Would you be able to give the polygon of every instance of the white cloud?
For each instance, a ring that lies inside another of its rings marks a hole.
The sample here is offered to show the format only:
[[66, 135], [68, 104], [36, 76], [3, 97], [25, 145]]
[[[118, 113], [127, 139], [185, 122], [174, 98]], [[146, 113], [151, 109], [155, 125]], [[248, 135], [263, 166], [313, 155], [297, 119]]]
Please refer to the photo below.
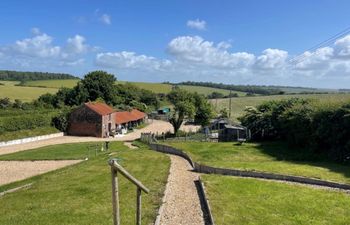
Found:
[[206, 21], [197, 19], [195, 20], [188, 20], [187, 22], [187, 26], [190, 28], [200, 30], [206, 30]]
[[102, 14], [99, 19], [100, 19], [101, 22], [107, 25], [110, 25], [112, 23], [111, 18], [111, 16], [107, 14]]
[[85, 38], [80, 35], [76, 35], [66, 40], [66, 44], [60, 45], [54, 44], [54, 38], [46, 33], [42, 33], [38, 28], [32, 30], [33, 37], [15, 41], [14, 43], [0, 46], [0, 55], [2, 59], [0, 65], [2, 67], [19, 69], [24, 68], [32, 70], [36, 68], [42, 70], [42, 68], [47, 68], [43, 70], [50, 71], [52, 68], [62, 66], [76, 66], [84, 64], [85, 59], [81, 57], [90, 52], [94, 52], [95, 48], [90, 46], [85, 43]]
[[288, 52], [281, 50], [268, 48], [262, 52], [263, 54], [258, 57], [257, 60], [257, 65], [259, 68], [266, 69], [273, 69], [280, 68], [284, 66], [285, 66], [286, 60], [288, 56]]
[[112, 68], [127, 69], [136, 69], [157, 70], [161, 70], [170, 65], [170, 61], [166, 60], [159, 60], [153, 57], [148, 56], [144, 55], [138, 55], [133, 52], [122, 51], [122, 52], [114, 52], [101, 53], [97, 54], [95, 63], [99, 66]]
[[220, 42], [217, 46], [212, 42], [206, 41], [202, 38], [198, 36], [182, 36], [174, 39], [169, 42], [168, 47], [168, 51], [171, 55], [175, 56], [178, 60], [201, 64], [207, 66], [213, 66], [219, 68], [233, 68], [241, 66], [249, 66], [253, 64], [255, 60], [255, 55], [244, 52], [229, 53], [226, 49], [230, 47], [226, 42]]
[[32, 27], [34, 28], [31, 28], [31, 33], [34, 35], [40, 35], [41, 33], [40, 29], [36, 27]]
[[67, 51], [68, 51], [75, 54], [85, 53], [88, 49], [88, 45], [85, 44], [85, 38], [83, 36], [79, 35], [75, 35], [74, 37], [70, 38], [67, 39]]

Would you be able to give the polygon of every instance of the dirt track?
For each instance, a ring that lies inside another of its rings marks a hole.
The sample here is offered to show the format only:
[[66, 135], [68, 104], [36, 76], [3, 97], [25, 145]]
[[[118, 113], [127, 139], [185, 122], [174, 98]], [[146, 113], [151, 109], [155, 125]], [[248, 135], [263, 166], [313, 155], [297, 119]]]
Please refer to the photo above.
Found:
[[[144, 128], [135, 131], [123, 136], [114, 138], [103, 138], [87, 137], [65, 136], [27, 143], [2, 147], [0, 147], [0, 155], [37, 148], [45, 146], [52, 145], [68, 143], [88, 142], [115, 141], [132, 141], [139, 138], [143, 132], [156, 132], [160, 133], [170, 131], [174, 131], [170, 123], [158, 120], [150, 120], [150, 124]], [[195, 131], [199, 126], [195, 126], [189, 125], [191, 126], [181, 126], [181, 130], [191, 131], [189, 130]]]

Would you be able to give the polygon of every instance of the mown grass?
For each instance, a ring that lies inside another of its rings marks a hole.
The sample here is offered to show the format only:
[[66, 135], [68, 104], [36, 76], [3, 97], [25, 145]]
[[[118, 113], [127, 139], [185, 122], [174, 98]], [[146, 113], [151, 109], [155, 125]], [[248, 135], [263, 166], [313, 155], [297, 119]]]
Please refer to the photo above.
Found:
[[[110, 168], [107, 163], [109, 157], [116, 157], [120, 159], [120, 164], [152, 191], [148, 194], [142, 194], [142, 214], [143, 224], [150, 224], [154, 222], [164, 189], [170, 164], [167, 156], [156, 152], [150, 151], [145, 148], [134, 150], [130, 150], [120, 142], [113, 142], [110, 149], [114, 155], [110, 156], [106, 153], [100, 153], [97, 157], [93, 157], [79, 164], [21, 181], [0, 187], [0, 191], [27, 183], [34, 182], [33, 186], [27, 190], [23, 190], [0, 197], [0, 224], [9, 225], [26, 224], [30, 225], [67, 224], [112, 224], [111, 187], [111, 181]], [[122, 224], [135, 224], [136, 194], [136, 188], [121, 176], [119, 180], [120, 188], [120, 211]], [[43, 152], [31, 151], [32, 159], [63, 158], [85, 158], [84, 144], [71, 145], [68, 150], [66, 145], [50, 146], [39, 151]], [[18, 159], [23, 158], [18, 152]], [[69, 151], [79, 151], [73, 154]]]
[[[190, 92], [198, 92], [196, 93], [202, 94], [206, 96], [212, 93], [213, 92], [217, 92], [221, 93], [225, 95], [229, 95], [230, 93], [230, 91], [228, 90], [216, 88], [207, 87], [199, 86], [183, 85], [179, 85], [181, 89], [184, 89]], [[232, 94], [236, 93], [239, 96], [244, 96], [247, 94], [244, 92], [236, 91], [232, 91]]]
[[350, 203], [350, 195], [340, 192], [313, 188], [297, 185], [258, 180], [246, 178], [241, 178], [213, 175], [201, 175], [204, 182], [215, 222], [215, 224], [222, 225], [248, 225], [246, 224], [255, 225], [283, 224], [294, 225], [301, 224], [344, 225], [349, 224], [350, 218], [350, 211], [348, 210]]
[[189, 154], [194, 161], [204, 165], [222, 168], [228, 168], [255, 171], [259, 171], [276, 173], [290, 175], [301, 176], [350, 184], [350, 166], [333, 163], [321, 158], [308, 161], [302, 160], [309, 157], [302, 152], [296, 149], [289, 149], [287, 145], [279, 142], [271, 143], [245, 143], [242, 145], [237, 145], [233, 143], [227, 143], [187, 142], [168, 142], [168, 144], [184, 151]]
[[30, 87], [16, 86], [14, 85], [19, 83], [20, 82], [8, 81], [2, 81], [0, 82], [6, 84], [4, 85], [0, 85], [0, 98], [4, 98], [7, 97], [11, 99], [12, 101], [16, 99], [18, 99], [24, 102], [29, 102], [33, 100], [38, 98], [41, 95], [47, 93], [56, 93], [58, 89], [52, 88], [46, 88]]
[[[296, 94], [294, 95], [283, 95], [261, 96], [250, 97], [232, 98], [231, 101], [231, 113], [232, 111], [231, 118], [234, 120], [238, 120], [236, 119], [244, 114], [244, 109], [249, 106], [256, 106], [266, 101], [286, 99], [298, 97], [299, 98], [309, 99], [313, 99], [322, 104], [334, 104], [339, 103], [350, 102], [350, 94]], [[229, 99], [221, 99], [217, 100], [210, 100], [215, 110], [218, 112], [222, 109], [225, 108], [229, 109]]]
[[0, 142], [4, 141], [8, 141], [12, 140], [25, 138], [49, 134], [56, 133], [60, 132], [60, 131], [53, 127], [39, 127], [37, 128], [36, 128], [28, 130], [22, 130], [10, 132], [6, 132], [0, 133]]

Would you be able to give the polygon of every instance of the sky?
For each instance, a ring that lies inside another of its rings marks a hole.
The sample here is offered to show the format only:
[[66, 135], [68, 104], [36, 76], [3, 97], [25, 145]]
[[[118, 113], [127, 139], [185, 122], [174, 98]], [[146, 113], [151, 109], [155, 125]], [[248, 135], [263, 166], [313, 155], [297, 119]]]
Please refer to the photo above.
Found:
[[92, 70], [105, 70], [115, 75], [118, 80], [157, 82], [207, 81], [237, 84], [282, 85], [327, 88], [350, 88], [350, 37], [347, 33], [317, 48], [309, 49], [350, 27], [349, 11], [350, 0], [296, 0], [290, 1], [284, 0], [218, 0], [214, 1], [204, 0], [167, 0], [127, 1], [113, 0], [109, 1], [79, 0], [42, 1], [36, 0], [27, 1], [3, 0], [0, 4], [0, 69], [7, 70], [57, 72], [69, 73], [80, 77]]

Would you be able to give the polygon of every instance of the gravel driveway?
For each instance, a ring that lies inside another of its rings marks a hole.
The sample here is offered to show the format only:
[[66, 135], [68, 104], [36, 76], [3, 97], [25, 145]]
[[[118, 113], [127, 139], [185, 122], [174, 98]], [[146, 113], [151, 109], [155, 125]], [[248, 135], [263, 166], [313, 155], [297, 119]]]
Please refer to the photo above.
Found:
[[[126, 135], [115, 138], [105, 138], [87, 137], [67, 136], [59, 137], [43, 140], [27, 143], [15, 145], [0, 147], [0, 155], [21, 151], [52, 145], [69, 143], [88, 142], [114, 141], [131, 141], [140, 138], [142, 132], [151, 132], [155, 133], [158, 132], [160, 133], [169, 131], [173, 131], [171, 124], [167, 122], [158, 120], [150, 120], [150, 124], [144, 128], [137, 130]], [[200, 127], [191, 125], [187, 126], [188, 125], [180, 127], [182, 130], [191, 131], [195, 131]]]
[[205, 223], [198, 193], [196, 188], [195, 181], [197, 181], [199, 175], [191, 171], [193, 169], [188, 162], [184, 159], [178, 156], [172, 155], [168, 155], [171, 159], [171, 164], [169, 177], [164, 199], [165, 201], [163, 204], [163, 210], [160, 219], [160, 224], [165, 225], [204, 225]]
[[83, 160], [45, 160], [43, 161], [0, 161], [0, 186], [6, 184], [21, 180], [37, 175], [61, 168], [81, 162]]

